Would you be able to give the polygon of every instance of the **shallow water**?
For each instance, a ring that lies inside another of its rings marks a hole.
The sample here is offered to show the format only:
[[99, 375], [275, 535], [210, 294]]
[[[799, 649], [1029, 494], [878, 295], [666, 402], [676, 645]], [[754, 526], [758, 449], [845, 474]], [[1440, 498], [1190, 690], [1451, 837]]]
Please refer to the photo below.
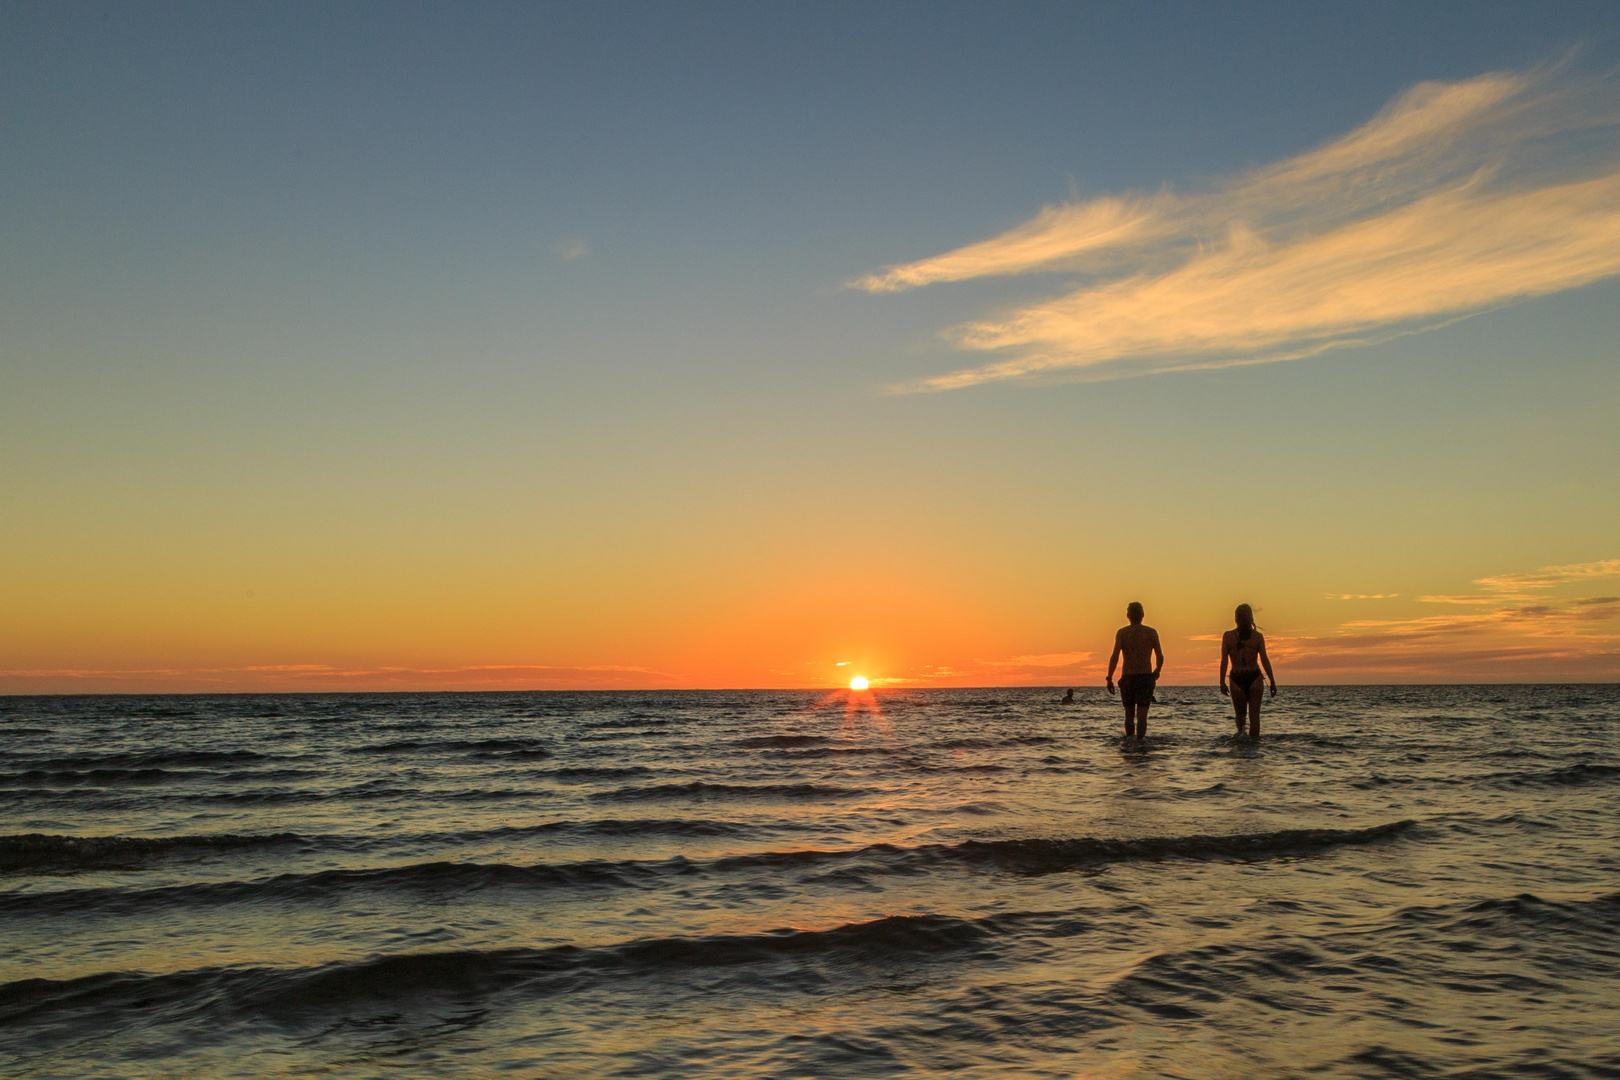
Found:
[[1212, 688], [1161, 688], [1145, 745], [1120, 740], [1119, 706], [1098, 690], [1065, 707], [1047, 690], [887, 691], [864, 697], [787, 692], [0, 698], [0, 1071], [17, 1076], [785, 1076], [1620, 1076], [1620, 687], [1287, 688], [1267, 709], [1261, 741], [1237, 740]]

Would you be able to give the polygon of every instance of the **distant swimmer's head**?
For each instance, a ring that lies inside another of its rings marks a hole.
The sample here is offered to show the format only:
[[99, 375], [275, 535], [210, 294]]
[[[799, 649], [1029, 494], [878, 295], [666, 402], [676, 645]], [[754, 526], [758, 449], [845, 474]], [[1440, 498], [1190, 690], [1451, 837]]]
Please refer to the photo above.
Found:
[[1130, 622], [1134, 624], [1140, 623], [1144, 617], [1144, 609], [1142, 603], [1134, 601], [1128, 604], [1126, 613]]
[[1246, 603], [1240, 605], [1235, 609], [1234, 616], [1240, 640], [1248, 640], [1254, 629], [1254, 618], [1251, 606]]

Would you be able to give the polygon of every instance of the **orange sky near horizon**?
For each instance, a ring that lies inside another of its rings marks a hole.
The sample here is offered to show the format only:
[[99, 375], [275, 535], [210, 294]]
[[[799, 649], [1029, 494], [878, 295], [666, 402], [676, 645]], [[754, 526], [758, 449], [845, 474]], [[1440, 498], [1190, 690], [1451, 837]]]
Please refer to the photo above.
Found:
[[[740, 610], [716, 603], [677, 627], [648, 615], [631, 649], [613, 635], [612, 618], [581, 619], [571, 645], [549, 625], [560, 607], [522, 617], [509, 606], [492, 620], [488, 609], [401, 612], [381, 626], [374, 606], [334, 604], [312, 635], [297, 606], [275, 605], [244, 594], [236, 611], [209, 611], [207, 633], [197, 634], [198, 623], [176, 620], [163, 631], [104, 625], [105, 667], [15, 667], [0, 672], [0, 688], [6, 693], [469, 690], [837, 687], [862, 674], [876, 687], [1101, 684], [1118, 619], [1094, 604], [1088, 611], [1044, 610], [1025, 617], [1010, 605], [962, 602], [898, 583], [846, 579], [832, 587], [784, 592]], [[1620, 559], [1493, 576], [1455, 594], [1342, 594], [1257, 606], [1281, 684], [1388, 682], [1615, 681], [1620, 674]], [[1147, 614], [1166, 642], [1166, 684], [1214, 684], [1222, 610], [1205, 603], [1200, 621], [1168, 599], [1153, 599]], [[412, 638], [434, 626], [451, 632], [427, 647]], [[35, 635], [37, 657], [48, 660], [52, 642]], [[263, 663], [266, 654], [287, 656], [285, 661]], [[115, 661], [134, 650], [134, 663]]]

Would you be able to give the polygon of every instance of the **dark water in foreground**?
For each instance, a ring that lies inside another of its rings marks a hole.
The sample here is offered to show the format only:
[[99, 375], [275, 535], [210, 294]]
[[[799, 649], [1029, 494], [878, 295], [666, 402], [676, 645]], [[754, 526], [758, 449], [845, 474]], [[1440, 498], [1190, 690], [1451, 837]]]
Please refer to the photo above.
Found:
[[884, 691], [868, 709], [807, 692], [0, 698], [0, 1073], [9, 1076], [1008, 1076], [1620, 1076], [1620, 688], [1610, 687], [1284, 688], [1258, 746], [1235, 740], [1213, 689], [1162, 689], [1145, 749], [1122, 746], [1116, 706], [1098, 690], [1065, 708], [1051, 690]]

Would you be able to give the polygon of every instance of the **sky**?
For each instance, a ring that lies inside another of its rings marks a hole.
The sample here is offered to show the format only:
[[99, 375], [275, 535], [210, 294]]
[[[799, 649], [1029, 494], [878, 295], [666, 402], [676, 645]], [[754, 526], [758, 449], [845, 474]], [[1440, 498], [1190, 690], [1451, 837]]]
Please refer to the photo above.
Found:
[[0, 600], [0, 693], [832, 686], [1083, 685], [1100, 682], [1127, 602], [1142, 601], [1167, 650], [1165, 683], [1212, 684], [1234, 605], [1253, 604], [1282, 683], [1620, 681], [1620, 5], [1592, 4], [98, 4], [13, 2], [0, 7]]

